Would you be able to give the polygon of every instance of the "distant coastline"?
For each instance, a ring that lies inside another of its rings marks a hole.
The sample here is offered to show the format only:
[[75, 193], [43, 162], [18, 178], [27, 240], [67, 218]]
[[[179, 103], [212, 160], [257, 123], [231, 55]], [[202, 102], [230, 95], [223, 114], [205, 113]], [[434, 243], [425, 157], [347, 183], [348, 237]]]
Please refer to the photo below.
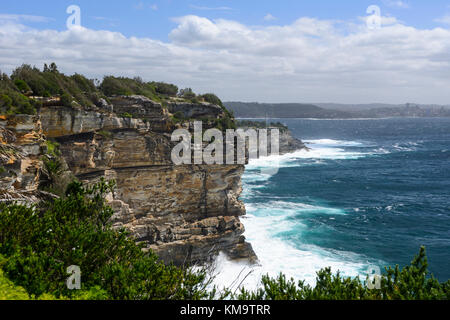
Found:
[[268, 103], [244, 102], [225, 102], [224, 105], [229, 109], [233, 111], [236, 118], [243, 119], [263, 119], [268, 118], [275, 119], [292, 118], [318, 120], [354, 120], [377, 119], [402, 118], [446, 118], [450, 117], [450, 106], [406, 104], [404, 105], [381, 105], [377, 104], [361, 105], [355, 105], [321, 104], [283, 103], [272, 104]]
[[359, 121], [378, 120], [401, 119], [427, 119], [446, 118], [450, 118], [450, 116], [434, 117], [408, 117], [404, 116], [406, 117], [390, 117], [368, 118], [313, 118], [291, 117], [277, 117], [269, 118], [271, 117], [266, 118], [258, 117], [259, 118], [243, 117], [237, 117], [234, 119], [239, 120], [267, 120], [265, 119], [274, 120], [290, 119], [295, 120], [301, 120], [324, 121], [334, 121], [338, 120], [343, 121]]

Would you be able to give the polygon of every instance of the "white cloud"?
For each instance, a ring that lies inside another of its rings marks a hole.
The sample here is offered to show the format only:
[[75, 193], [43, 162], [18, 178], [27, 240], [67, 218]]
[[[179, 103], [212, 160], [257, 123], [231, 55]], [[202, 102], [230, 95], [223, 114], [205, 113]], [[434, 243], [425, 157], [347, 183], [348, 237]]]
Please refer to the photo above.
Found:
[[157, 12], [158, 8], [157, 4], [148, 4], [143, 1], [139, 1], [133, 5], [133, 8], [137, 10], [146, 10], [144, 9], [148, 8]]
[[265, 22], [266, 21], [272, 21], [277, 19], [276, 17], [269, 13], [264, 17]]
[[[387, 26], [391, 25], [400, 24], [401, 22], [394, 17], [388, 16], [390, 17], [382, 16], [380, 18], [380, 25], [383, 26]], [[366, 24], [367, 26], [367, 21], [372, 17], [374, 16], [365, 16], [363, 17], [359, 17], [359, 20], [364, 21]]]
[[435, 19], [435, 22], [442, 23], [442, 24], [446, 24], [450, 25], [450, 14], [448, 15], [446, 15], [437, 19]]
[[229, 11], [234, 10], [230, 7], [225, 6], [217, 7], [212, 7], [202, 6], [192, 5], [191, 3], [190, 7], [197, 10], [215, 11]]
[[409, 4], [403, 1], [399, 0], [383, 0], [384, 3], [388, 6], [393, 7], [402, 8], [406, 9], [410, 7]]
[[215, 92], [225, 100], [235, 100], [281, 102], [329, 101], [355, 103], [370, 102], [383, 102], [402, 103], [409, 101], [449, 104], [450, 98], [450, 60], [450, 30], [441, 28], [429, 29], [418, 29], [388, 18], [380, 30], [368, 30], [364, 21], [354, 25], [304, 17], [284, 26], [248, 26], [235, 21], [221, 19], [217, 20], [191, 15], [175, 19], [177, 25], [170, 33], [168, 42], [145, 38], [126, 37], [120, 33], [108, 31], [95, 31], [80, 27], [65, 31], [31, 29], [15, 23], [0, 24], [0, 65], [3, 71], [9, 72], [23, 62], [41, 66], [45, 63], [55, 61], [61, 70], [67, 73], [79, 72], [97, 78], [110, 74], [128, 76], [141, 76], [145, 79], [166, 81], [192, 88], [199, 92]]
[[0, 14], [0, 21], [10, 21], [21, 22], [19, 21], [28, 22], [48, 22], [52, 20], [51, 18], [40, 16], [33, 15], [13, 14]]

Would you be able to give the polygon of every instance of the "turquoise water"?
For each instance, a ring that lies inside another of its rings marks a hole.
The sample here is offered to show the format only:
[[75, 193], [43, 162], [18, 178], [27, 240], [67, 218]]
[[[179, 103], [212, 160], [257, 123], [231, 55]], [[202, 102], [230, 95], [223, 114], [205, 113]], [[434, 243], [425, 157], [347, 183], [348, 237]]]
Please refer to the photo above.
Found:
[[[282, 271], [295, 278], [314, 282], [315, 272], [322, 267], [331, 266], [334, 271], [338, 270], [347, 275], [365, 275], [369, 266], [407, 265], [422, 245], [426, 245], [431, 272], [441, 281], [450, 279], [450, 118], [440, 119], [323, 120], [287, 119], [274, 119], [289, 126], [294, 135], [308, 144], [312, 152], [302, 151], [278, 157], [280, 170], [274, 174], [266, 174], [260, 170], [274, 165], [273, 158], [255, 160], [248, 165], [243, 180], [244, 191], [242, 197], [247, 209], [247, 218], [243, 219], [247, 239], [253, 245], [262, 265], [252, 274], [275, 274]], [[229, 264], [227, 268], [231, 274], [233, 268]]]

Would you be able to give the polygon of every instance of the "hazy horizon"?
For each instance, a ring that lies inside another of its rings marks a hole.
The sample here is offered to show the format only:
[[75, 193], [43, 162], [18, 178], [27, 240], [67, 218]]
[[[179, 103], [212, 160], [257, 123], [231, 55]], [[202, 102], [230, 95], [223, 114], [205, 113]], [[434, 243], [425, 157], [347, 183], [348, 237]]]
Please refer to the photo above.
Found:
[[378, 102], [364, 103], [350, 103], [328, 102], [291, 102], [293, 101], [285, 102], [274, 102], [248, 101], [228, 100], [224, 100], [223, 103], [232, 103], [236, 102], [245, 103], [271, 104], [297, 104], [314, 105], [318, 106], [323, 105], [328, 105], [351, 106], [368, 106], [375, 105], [398, 106], [406, 106], [406, 104], [410, 104], [414, 106], [416, 105], [421, 106], [441, 107], [450, 107], [450, 104], [444, 104], [422, 103], [409, 102], [401, 103]]

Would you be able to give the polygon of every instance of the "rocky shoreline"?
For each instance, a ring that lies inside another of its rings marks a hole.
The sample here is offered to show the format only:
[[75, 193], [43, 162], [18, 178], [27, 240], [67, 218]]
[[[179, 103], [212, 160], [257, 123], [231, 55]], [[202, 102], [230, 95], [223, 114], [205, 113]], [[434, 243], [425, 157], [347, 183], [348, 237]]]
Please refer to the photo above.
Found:
[[295, 138], [290, 130], [285, 130], [287, 131], [280, 132], [280, 153], [281, 155], [289, 153], [292, 153], [303, 149], [308, 151], [310, 149], [299, 139]]
[[240, 120], [237, 124], [239, 128], [244, 130], [253, 129], [257, 130], [260, 129], [267, 129], [268, 135], [267, 142], [268, 140], [268, 154], [270, 154], [271, 148], [271, 141], [270, 134], [272, 129], [279, 129], [279, 154], [281, 155], [295, 152], [301, 150], [310, 150], [301, 140], [294, 137], [292, 133], [287, 126], [283, 125], [280, 123], [274, 123], [266, 124], [265, 122], [259, 121]]

